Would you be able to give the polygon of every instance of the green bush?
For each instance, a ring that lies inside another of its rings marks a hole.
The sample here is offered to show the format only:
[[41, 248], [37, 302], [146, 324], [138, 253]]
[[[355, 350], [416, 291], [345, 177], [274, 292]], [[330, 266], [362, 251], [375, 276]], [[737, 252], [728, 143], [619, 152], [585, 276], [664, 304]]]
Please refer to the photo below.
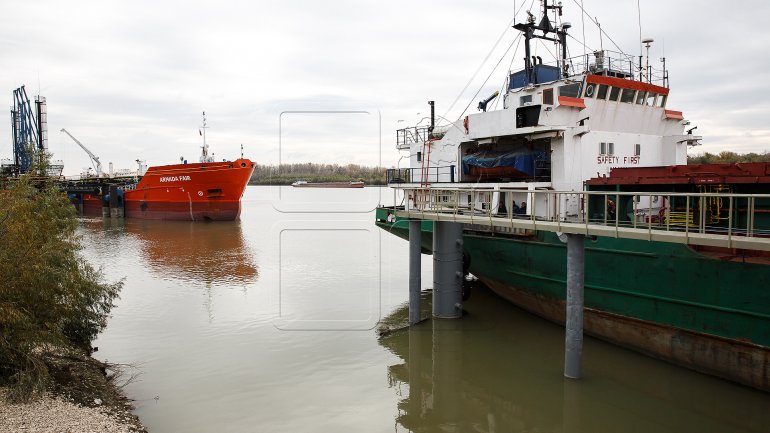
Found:
[[46, 389], [50, 380], [46, 363], [52, 356], [64, 354], [73, 349], [89, 349], [91, 342], [104, 327], [110, 311], [121, 287], [121, 282], [111, 284], [103, 283], [101, 274], [87, 263], [80, 255], [80, 240], [76, 234], [77, 222], [74, 209], [65, 195], [50, 180], [24, 175], [17, 180], [0, 183], [0, 383], [11, 385], [11, 397], [22, 400]]

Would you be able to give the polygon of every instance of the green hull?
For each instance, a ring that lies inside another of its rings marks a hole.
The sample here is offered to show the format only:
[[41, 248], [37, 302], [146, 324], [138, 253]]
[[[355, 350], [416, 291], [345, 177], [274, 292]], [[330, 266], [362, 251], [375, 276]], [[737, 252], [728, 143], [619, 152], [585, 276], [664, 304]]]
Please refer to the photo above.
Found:
[[[770, 266], [754, 263], [729, 262], [711, 258], [696, 252], [685, 245], [599, 237], [596, 241], [586, 240], [585, 295], [586, 331], [607, 340], [686, 366], [770, 391]], [[470, 257], [470, 270], [500, 295], [533, 312], [554, 321], [562, 321], [566, 282], [566, 247], [553, 233], [539, 232], [530, 237], [466, 233], [463, 246]], [[378, 213], [378, 225], [403, 238], [408, 238], [407, 221], [388, 222], [382, 208]], [[423, 248], [429, 250], [431, 241], [431, 222], [423, 222]]]

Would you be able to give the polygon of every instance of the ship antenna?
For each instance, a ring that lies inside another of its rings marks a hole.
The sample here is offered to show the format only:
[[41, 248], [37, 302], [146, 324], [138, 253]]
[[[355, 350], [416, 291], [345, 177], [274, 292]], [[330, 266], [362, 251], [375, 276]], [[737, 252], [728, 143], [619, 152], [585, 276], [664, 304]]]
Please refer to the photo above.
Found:
[[201, 129], [202, 133], [201, 134], [203, 138], [202, 154], [201, 155], [200, 162], [208, 162], [208, 146], [206, 142], [206, 128], [207, 130], [205, 110], [202, 114], [203, 120]]
[[601, 29], [601, 25], [597, 17], [594, 17], [594, 21], [596, 22], [597, 27], [599, 31], [600, 47], [600, 51], [604, 52], [603, 47], [603, 39], [602, 37], [603, 33]]
[[[546, 40], [561, 44], [562, 48], [562, 66], [566, 65], [567, 55], [567, 45], [566, 40], [569, 23], [565, 23], [559, 28], [554, 28], [551, 23], [548, 14], [549, 10], [554, 10], [560, 17], [562, 13], [562, 7], [561, 3], [554, 5], [549, 5], [548, 0], [543, 0], [543, 17], [539, 23], [535, 24], [534, 16], [528, 11], [529, 16], [526, 23], [519, 23], [513, 26], [524, 34], [525, 42], [525, 73], [527, 84], [531, 84], [537, 79], [536, 75], [535, 66], [531, 58], [531, 40], [534, 38]], [[563, 76], [567, 75], [567, 69], [563, 67], [559, 69]], [[539, 30], [543, 34], [535, 34], [535, 30]], [[550, 37], [548, 33], [554, 33], [556, 37]]]

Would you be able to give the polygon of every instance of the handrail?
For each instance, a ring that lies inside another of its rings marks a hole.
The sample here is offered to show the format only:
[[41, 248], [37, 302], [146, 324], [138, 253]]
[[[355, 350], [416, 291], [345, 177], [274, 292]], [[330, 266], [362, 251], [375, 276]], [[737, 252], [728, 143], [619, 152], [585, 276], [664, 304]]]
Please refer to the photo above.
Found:
[[[472, 224], [634, 239], [770, 251], [770, 217], [757, 214], [770, 214], [770, 194], [653, 192], [531, 190], [472, 187], [419, 187], [411, 185], [394, 185], [393, 189], [404, 192], [405, 208], [395, 213], [403, 217], [435, 220], [439, 219]], [[518, 200], [523, 200], [528, 210], [523, 214], [516, 204]], [[711, 199], [720, 200], [722, 204], [717, 207], [710, 206]]]

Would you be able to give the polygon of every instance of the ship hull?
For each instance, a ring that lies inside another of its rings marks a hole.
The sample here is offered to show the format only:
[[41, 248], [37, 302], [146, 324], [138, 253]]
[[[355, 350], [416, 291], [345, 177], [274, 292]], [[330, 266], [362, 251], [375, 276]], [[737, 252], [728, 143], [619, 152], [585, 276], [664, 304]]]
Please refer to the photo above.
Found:
[[230, 162], [183, 164], [153, 167], [148, 170], [134, 189], [125, 191], [125, 217], [132, 218], [162, 220], [187, 220], [198, 221], [202, 220], [223, 221], [239, 219], [241, 206], [240, 201], [246, 186], [254, 170], [254, 163], [244, 158]]
[[[605, 238], [586, 242], [585, 295], [585, 333], [679, 365], [770, 392], [770, 292], [770, 266], [763, 261], [749, 260], [742, 262], [718, 260], [699, 253], [684, 245]], [[553, 234], [540, 232], [528, 237], [465, 233], [464, 248], [470, 258], [470, 271], [501, 297], [543, 318], [563, 324], [566, 281], [566, 246]], [[406, 220], [394, 224], [380, 218], [378, 226], [407, 239]], [[430, 229], [423, 225], [423, 251], [431, 251]]]

